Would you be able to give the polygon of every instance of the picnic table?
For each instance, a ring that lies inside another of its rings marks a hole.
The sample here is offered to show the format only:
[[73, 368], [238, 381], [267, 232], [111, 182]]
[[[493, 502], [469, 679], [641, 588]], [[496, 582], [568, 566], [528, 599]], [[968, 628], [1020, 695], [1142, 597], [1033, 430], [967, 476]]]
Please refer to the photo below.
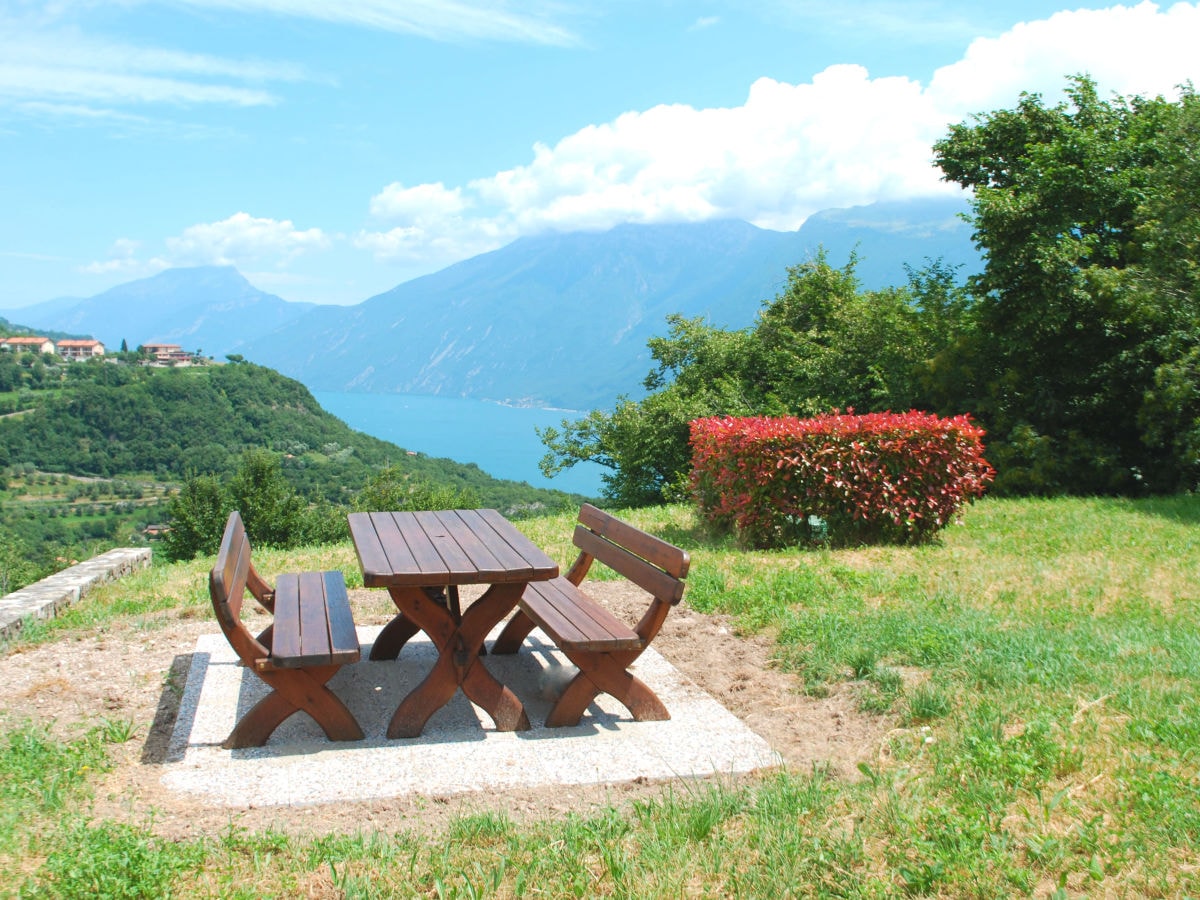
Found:
[[[480, 659], [488, 633], [516, 607], [528, 583], [556, 578], [560, 567], [496, 510], [351, 513], [348, 518], [351, 535], [363, 573], [364, 586], [387, 588], [398, 614], [381, 630], [370, 655], [371, 660], [395, 659], [409, 638], [421, 630], [430, 638], [439, 653], [434, 667], [420, 684], [401, 700], [387, 730], [388, 738], [419, 737], [430, 716], [452, 699], [458, 689], [492, 718], [498, 731], [528, 730], [529, 720], [519, 699], [489, 672]], [[462, 585], [488, 585], [484, 595], [462, 610], [458, 589]]]

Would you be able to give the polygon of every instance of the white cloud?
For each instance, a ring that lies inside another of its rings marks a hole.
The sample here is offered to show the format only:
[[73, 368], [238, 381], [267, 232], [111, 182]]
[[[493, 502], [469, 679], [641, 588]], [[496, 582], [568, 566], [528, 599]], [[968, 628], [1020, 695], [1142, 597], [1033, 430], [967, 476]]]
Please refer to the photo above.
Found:
[[115, 241], [110, 251], [109, 259], [90, 263], [79, 267], [79, 271], [87, 274], [111, 276], [119, 275], [126, 278], [136, 278], [149, 276], [170, 267], [171, 263], [159, 257], [144, 260], [137, 257], [141, 246], [139, 241], [121, 238]]
[[333, 23], [413, 34], [438, 40], [478, 39], [553, 45], [569, 45], [577, 42], [571, 31], [551, 21], [553, 14], [562, 8], [551, 4], [511, 3], [501, 0], [369, 0], [209, 0], [182, 0], [192, 6], [237, 10], [244, 13], [262, 13], [310, 18]]
[[1146, 1], [1136, 6], [1059, 13], [1046, 20], [1018, 25], [999, 37], [972, 41], [961, 60], [936, 72], [928, 85], [903, 77], [873, 78], [859, 65], [832, 65], [807, 83], [793, 85], [765, 78], [753, 83], [745, 103], [738, 107], [699, 109], [678, 105], [625, 113], [610, 122], [589, 126], [550, 145], [537, 143], [530, 162], [450, 189], [442, 184], [386, 187], [371, 200], [371, 213], [398, 223], [391, 231], [360, 233], [354, 242], [384, 258], [414, 261], [428, 257], [442, 264], [498, 246], [518, 236], [548, 230], [603, 229], [622, 222], [694, 221], [724, 217], [744, 219], [768, 228], [793, 229], [820, 209], [956, 192], [932, 165], [932, 144], [970, 114], [1015, 105], [1022, 90], [1039, 91], [1049, 98], [1061, 91], [1071, 73], [1090, 72], [1104, 92], [1170, 94], [1176, 84], [1200, 77], [1200, 4], [1179, 3], [1166, 10]]
[[373, 215], [384, 218], [415, 222], [430, 217], [442, 218], [462, 212], [466, 205], [460, 187], [449, 191], [441, 182], [406, 188], [398, 181], [387, 186], [377, 195], [371, 199], [370, 210]]
[[252, 217], [244, 212], [239, 212], [222, 221], [189, 226], [181, 235], [166, 239], [168, 254], [174, 265], [232, 265], [242, 267], [265, 260], [283, 266], [301, 254], [327, 249], [332, 241], [320, 228], [297, 230], [291, 221]]
[[937, 105], [954, 117], [1013, 105], [1021, 91], [1041, 92], [1048, 100], [1060, 95], [1067, 76], [1083, 73], [1090, 74], [1105, 92], [1171, 96], [1178, 85], [1190, 79], [1200, 79], [1200, 4], [1178, 3], [1165, 10], [1157, 4], [1145, 1], [1134, 6], [1117, 5], [1107, 9], [1062, 11], [1044, 20], [1019, 24], [999, 37], [973, 40], [962, 60], [937, 70], [927, 91]]
[[112, 114], [83, 104], [213, 104], [246, 107], [273, 104], [277, 98], [261, 84], [276, 81], [295, 81], [304, 77], [300, 68], [287, 63], [251, 62], [142, 46], [82, 34], [75, 30], [22, 20], [0, 18], [0, 98], [24, 103], [26, 111], [51, 111], [60, 116], [71, 113], [93, 118]]

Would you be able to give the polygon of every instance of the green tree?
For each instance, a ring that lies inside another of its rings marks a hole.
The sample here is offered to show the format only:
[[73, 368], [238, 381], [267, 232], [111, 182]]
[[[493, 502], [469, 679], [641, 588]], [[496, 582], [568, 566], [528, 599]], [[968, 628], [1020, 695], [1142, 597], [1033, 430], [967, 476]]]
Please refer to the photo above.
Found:
[[448, 484], [435, 484], [425, 479], [389, 465], [370, 478], [354, 499], [354, 508], [360, 511], [409, 511], [476, 508], [479, 504], [478, 494], [468, 488], [461, 488]]
[[1147, 442], [1137, 416], [1161, 362], [1162, 305], [1172, 299], [1134, 288], [1133, 273], [1147, 246], [1136, 238], [1135, 226], [1169, 142], [1162, 137], [1179, 108], [1161, 99], [1100, 99], [1093, 81], [1079, 76], [1070, 81], [1066, 101], [1050, 107], [1037, 94], [1023, 94], [1015, 109], [992, 112], [953, 127], [933, 150], [946, 179], [973, 190], [974, 239], [987, 258], [985, 270], [970, 283], [977, 302], [972, 342], [958, 358], [971, 363], [960, 382], [989, 431], [989, 459], [998, 467], [997, 489], [1022, 492], [1130, 492], [1149, 486], [1163, 489], [1178, 484], [1171, 454]]
[[931, 386], [937, 382], [934, 360], [944, 344], [957, 339], [970, 306], [950, 269], [937, 262], [911, 273], [908, 287], [863, 292], [855, 274], [857, 261], [853, 256], [843, 268], [834, 268], [822, 251], [812, 261], [790, 268], [784, 291], [764, 305], [755, 327], [734, 331], [715, 328], [698, 319], [670, 316], [668, 335], [648, 341], [656, 366], [643, 383], [650, 393], [640, 401], [620, 397], [613, 412], [594, 410], [581, 419], [538, 432], [548, 450], [540, 465], [547, 477], [586, 459], [610, 470], [601, 476], [606, 500], [621, 506], [647, 505], [686, 496], [691, 464], [688, 423], [697, 418], [718, 415], [808, 415], [851, 406], [862, 412], [929, 407]]
[[199, 475], [187, 479], [178, 494], [173, 496], [168, 506], [169, 527], [163, 539], [164, 551], [168, 559], [175, 561], [190, 560], [199, 555], [215, 555], [218, 550], [226, 519], [232, 507], [227, 494], [216, 477], [209, 475]]
[[1163, 131], [1164, 156], [1152, 174], [1148, 198], [1139, 211], [1137, 230], [1144, 260], [1136, 287], [1150, 295], [1143, 307], [1158, 312], [1156, 349], [1161, 358], [1138, 418], [1148, 445], [1169, 452], [1179, 473], [1178, 487], [1194, 489], [1200, 485], [1200, 99], [1189, 90], [1183, 94], [1175, 120]]
[[305, 501], [283, 475], [279, 457], [270, 451], [262, 449], [250, 449], [243, 454], [240, 466], [228, 486], [228, 496], [232, 507], [240, 512], [251, 542], [264, 546], [285, 547], [292, 546], [295, 538], [304, 528]]
[[754, 335], [765, 364], [763, 389], [775, 402], [764, 404], [762, 410], [809, 416], [848, 406], [859, 411], [907, 410], [925, 402], [920, 377], [922, 364], [940, 348], [932, 343], [938, 329], [921, 325], [922, 309], [913, 287], [944, 290], [941, 270], [910, 272], [910, 287], [863, 291], [855, 273], [855, 256], [841, 269], [832, 266], [822, 251], [814, 260], [789, 269], [786, 289], [761, 312]]

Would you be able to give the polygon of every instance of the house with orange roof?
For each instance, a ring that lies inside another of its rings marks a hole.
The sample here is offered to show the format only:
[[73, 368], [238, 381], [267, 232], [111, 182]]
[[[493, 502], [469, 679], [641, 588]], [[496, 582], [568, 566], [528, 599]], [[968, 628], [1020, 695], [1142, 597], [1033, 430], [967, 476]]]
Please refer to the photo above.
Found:
[[195, 361], [194, 356], [191, 352], [183, 350], [179, 344], [153, 343], [142, 344], [140, 350], [154, 358], [154, 365], [186, 365]]
[[105, 350], [103, 343], [93, 339], [65, 339], [58, 341], [57, 346], [59, 355], [68, 360], [82, 360], [104, 356]]
[[0, 349], [12, 352], [55, 353], [55, 343], [46, 337], [36, 336], [13, 336], [0, 339]]

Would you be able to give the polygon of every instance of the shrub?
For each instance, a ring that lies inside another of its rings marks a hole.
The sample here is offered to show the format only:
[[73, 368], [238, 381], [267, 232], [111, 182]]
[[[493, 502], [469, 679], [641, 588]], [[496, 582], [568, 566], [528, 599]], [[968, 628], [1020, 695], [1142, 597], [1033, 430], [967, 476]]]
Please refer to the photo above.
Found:
[[744, 542], [763, 547], [796, 544], [914, 543], [924, 541], [950, 522], [964, 504], [980, 497], [995, 473], [982, 455], [982, 430], [965, 415], [947, 419], [919, 412], [854, 415], [851, 411], [804, 420], [793, 418], [706, 418], [691, 422], [693, 461], [692, 486], [700, 511], [710, 523], [736, 531]]

